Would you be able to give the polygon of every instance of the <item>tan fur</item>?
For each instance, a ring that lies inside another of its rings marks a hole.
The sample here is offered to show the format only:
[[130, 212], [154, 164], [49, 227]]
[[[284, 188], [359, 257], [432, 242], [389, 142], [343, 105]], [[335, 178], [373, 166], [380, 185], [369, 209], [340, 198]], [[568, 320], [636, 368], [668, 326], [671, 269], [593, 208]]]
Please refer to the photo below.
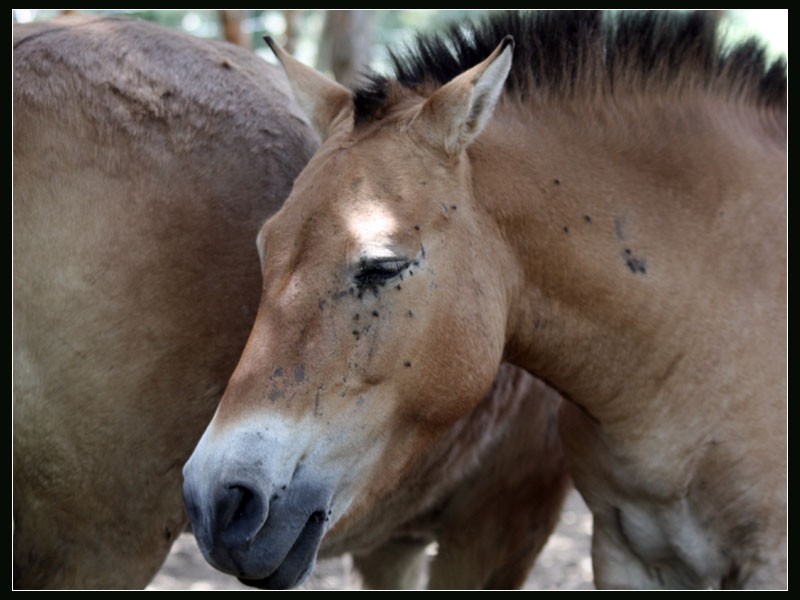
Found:
[[[374, 120], [356, 126], [338, 117], [328, 138], [296, 182], [291, 198], [261, 232], [268, 255], [262, 304], [254, 331], [197, 459], [207, 466], [216, 444], [232, 447], [251, 419], [266, 428], [300, 421], [315, 434], [267, 446], [285, 465], [325, 473], [332, 492], [329, 539], [335, 539], [369, 513], [373, 498], [384, 499], [461, 417], [474, 409], [503, 358], [549, 381], [569, 399], [562, 412], [561, 429], [573, 475], [595, 518], [593, 558], [597, 586], [625, 588], [785, 587], [787, 582], [786, 150], [784, 106], [750, 99], [751, 82], [740, 97], [727, 74], [701, 88], [692, 72], [706, 64], [688, 62], [670, 90], [631, 83], [606, 99], [590, 91], [548, 102], [546, 94], [526, 105], [512, 94], [501, 98], [495, 116], [467, 150], [453, 157], [447, 137], [435, 134], [421, 145], [412, 124], [435, 115], [423, 97], [396, 87]], [[415, 262], [398, 287], [351, 293], [364, 259], [377, 253]], [[435, 114], [455, 121], [471, 106], [470, 82], [457, 77], [435, 94], [457, 104]], [[268, 375], [278, 366], [282, 373], [307, 372], [302, 383]], [[235, 457], [245, 465], [255, 459], [245, 453]]]
[[75, 17], [14, 28], [14, 203], [13, 207], [14, 331], [14, 587], [19, 588], [95, 588], [144, 587], [155, 573], [186, 522], [181, 499], [181, 468], [214, 410], [251, 325], [259, 293], [258, 260], [252, 244], [259, 227], [287, 195], [293, 178], [317, 144], [294, 105], [282, 73], [245, 52], [225, 44], [202, 41], [148, 24], [117, 19]]

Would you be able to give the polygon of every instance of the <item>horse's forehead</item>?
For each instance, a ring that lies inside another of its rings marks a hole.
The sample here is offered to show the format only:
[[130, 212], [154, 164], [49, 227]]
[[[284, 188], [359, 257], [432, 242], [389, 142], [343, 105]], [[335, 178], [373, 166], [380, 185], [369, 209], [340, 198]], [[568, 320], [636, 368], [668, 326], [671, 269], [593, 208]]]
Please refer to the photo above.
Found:
[[383, 136], [377, 139], [360, 140], [355, 142], [336, 143], [324, 149], [309, 175], [310, 188], [317, 194], [321, 193], [330, 198], [339, 200], [343, 195], [350, 201], [373, 199], [396, 195], [419, 179], [421, 172], [425, 167], [424, 162], [417, 160], [402, 136]]

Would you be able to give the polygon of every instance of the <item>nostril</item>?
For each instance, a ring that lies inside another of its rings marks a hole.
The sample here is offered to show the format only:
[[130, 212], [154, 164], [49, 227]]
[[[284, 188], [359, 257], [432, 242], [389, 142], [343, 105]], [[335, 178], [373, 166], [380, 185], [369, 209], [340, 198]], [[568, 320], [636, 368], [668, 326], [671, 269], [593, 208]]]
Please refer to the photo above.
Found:
[[324, 511], [314, 511], [310, 516], [307, 522], [311, 524], [320, 524], [326, 521], [326, 516]]
[[218, 500], [216, 517], [217, 529], [226, 540], [234, 546], [251, 541], [265, 520], [267, 508], [260, 494], [248, 487], [241, 485], [228, 485]]
[[234, 516], [234, 521], [245, 517], [247, 513], [252, 511], [252, 509], [255, 497], [252, 491], [246, 488], [236, 486], [240, 494], [240, 500]]

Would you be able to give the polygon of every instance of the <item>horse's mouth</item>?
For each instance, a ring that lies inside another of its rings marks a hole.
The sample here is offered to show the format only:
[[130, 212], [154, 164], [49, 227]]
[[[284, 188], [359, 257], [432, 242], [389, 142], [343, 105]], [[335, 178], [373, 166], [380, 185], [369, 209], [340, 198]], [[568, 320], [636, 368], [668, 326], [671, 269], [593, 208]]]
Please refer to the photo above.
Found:
[[[241, 575], [237, 578], [244, 584], [261, 589], [279, 590], [292, 588], [303, 582], [310, 574], [315, 564], [318, 550], [325, 530], [326, 514], [322, 511], [315, 511], [310, 516], [285, 558], [271, 574], [266, 577], [257, 579], [248, 579], [245, 575]], [[270, 543], [266, 539], [263, 543]], [[259, 543], [257, 539], [255, 546]]]
[[333, 490], [329, 484], [300, 467], [294, 469], [286, 485], [281, 485], [268, 477], [255, 478], [248, 469], [228, 469], [222, 478], [214, 472], [213, 466], [190, 461], [185, 468], [184, 497], [187, 513], [192, 523], [198, 545], [207, 561], [216, 568], [237, 577], [245, 584], [264, 589], [287, 589], [298, 585], [312, 572], [323, 536], [329, 524]]

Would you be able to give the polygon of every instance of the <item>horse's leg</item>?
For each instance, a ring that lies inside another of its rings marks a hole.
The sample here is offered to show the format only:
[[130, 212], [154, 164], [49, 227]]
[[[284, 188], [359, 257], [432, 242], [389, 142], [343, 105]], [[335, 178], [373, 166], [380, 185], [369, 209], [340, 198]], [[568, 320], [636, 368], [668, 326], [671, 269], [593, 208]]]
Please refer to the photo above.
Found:
[[567, 486], [565, 477], [556, 477], [532, 482], [529, 487], [511, 485], [493, 490], [472, 488], [477, 492], [465, 501], [449, 519], [439, 537], [439, 551], [430, 568], [429, 589], [473, 588], [494, 589], [513, 589], [521, 587], [529, 571], [557, 523]]
[[355, 566], [362, 576], [364, 586], [370, 589], [420, 589], [424, 586], [425, 572], [428, 560], [424, 549], [431, 543], [430, 539], [415, 537], [398, 537], [390, 540], [369, 553], [353, 556]]
[[511, 387], [498, 387], [493, 393], [524, 395], [519, 413], [508, 419], [507, 433], [482, 463], [477, 472], [460, 484], [440, 517], [438, 539], [439, 551], [430, 568], [429, 588], [475, 588], [508, 589], [520, 587], [558, 520], [563, 502], [570, 486], [557, 429], [557, 416], [560, 397], [542, 383], [524, 374], [522, 378], [516, 377]]

